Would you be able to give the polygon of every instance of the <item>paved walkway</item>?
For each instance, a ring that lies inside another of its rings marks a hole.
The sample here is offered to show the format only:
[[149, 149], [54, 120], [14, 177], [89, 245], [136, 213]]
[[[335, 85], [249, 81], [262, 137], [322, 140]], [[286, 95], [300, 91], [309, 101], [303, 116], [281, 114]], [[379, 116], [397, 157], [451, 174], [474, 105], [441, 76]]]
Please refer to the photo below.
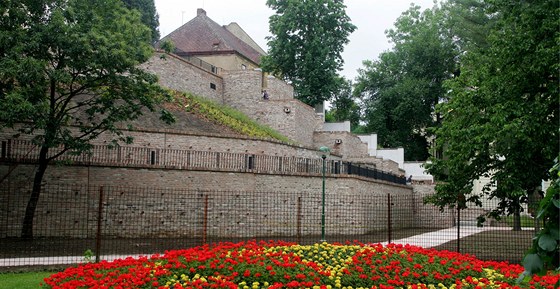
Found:
[[[428, 248], [434, 247], [456, 239], [457, 235], [457, 228], [455, 227], [450, 228], [422, 234], [417, 235], [402, 239], [392, 241], [392, 243], [403, 244], [408, 244]], [[39, 257], [17, 258], [12, 258], [0, 259], [0, 267], [15, 266], [40, 265], [50, 265], [73, 264], [82, 263], [85, 261], [83, 256], [60, 256], [58, 257]], [[460, 231], [460, 237], [463, 238], [483, 231], [496, 230], [511, 230], [511, 227], [487, 227], [461, 226]], [[100, 258], [107, 261], [112, 261], [118, 259], [123, 259], [129, 257], [137, 258], [142, 255], [102, 255]], [[380, 244], [386, 245], [387, 241]]]
[[[453, 228], [444, 229], [437, 231], [416, 235], [407, 238], [396, 240], [392, 240], [392, 243], [401, 244], [408, 244], [418, 246], [425, 248], [429, 248], [438, 246], [447, 242], [455, 240], [457, 237], [457, 227], [451, 227]], [[460, 238], [462, 238], [485, 231], [494, 230], [511, 230], [511, 227], [487, 227], [465, 226], [460, 226]], [[380, 244], [386, 245], [387, 241]]]

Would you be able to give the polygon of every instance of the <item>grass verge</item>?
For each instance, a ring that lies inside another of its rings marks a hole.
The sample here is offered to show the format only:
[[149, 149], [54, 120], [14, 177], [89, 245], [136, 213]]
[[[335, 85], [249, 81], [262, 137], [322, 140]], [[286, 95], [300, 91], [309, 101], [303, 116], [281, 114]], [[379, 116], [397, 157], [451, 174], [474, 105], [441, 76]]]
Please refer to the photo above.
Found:
[[13, 273], [0, 273], [0, 289], [11, 289], [15, 288], [22, 289], [40, 288], [40, 285], [43, 281], [43, 279], [55, 273], [56, 272], [50, 272], [42, 271], [40, 272], [35, 272]]
[[[484, 260], [506, 261], [519, 264], [529, 247], [531, 246], [534, 235], [534, 231], [523, 231], [501, 230], [499, 231], [487, 231], [465, 237], [460, 239], [460, 252], [474, 255], [478, 258]], [[435, 247], [438, 250], [443, 250], [456, 251], [457, 243], [457, 239]]]

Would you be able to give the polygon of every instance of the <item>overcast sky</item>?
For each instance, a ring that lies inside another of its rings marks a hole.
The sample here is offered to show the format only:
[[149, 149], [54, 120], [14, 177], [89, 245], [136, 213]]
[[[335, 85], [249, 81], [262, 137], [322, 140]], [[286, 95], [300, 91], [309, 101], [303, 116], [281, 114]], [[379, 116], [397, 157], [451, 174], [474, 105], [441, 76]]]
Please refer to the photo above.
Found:
[[[433, 0], [347, 0], [343, 2], [347, 7], [346, 12], [357, 29], [349, 36], [350, 42], [343, 51], [344, 67], [340, 74], [353, 81], [357, 74], [357, 69], [362, 67], [362, 60], [375, 60], [380, 53], [391, 48], [384, 32], [387, 29], [392, 28], [395, 21], [403, 11], [407, 10], [413, 2], [424, 9], [433, 7]], [[268, 23], [268, 19], [275, 12], [266, 6], [266, 0], [155, 0], [156, 8], [159, 14], [160, 32], [162, 37], [170, 33], [196, 16], [197, 8], [203, 8], [211, 19], [221, 25], [226, 25], [232, 22], [237, 22], [266, 52], [267, 48], [265, 36], [270, 35]]]

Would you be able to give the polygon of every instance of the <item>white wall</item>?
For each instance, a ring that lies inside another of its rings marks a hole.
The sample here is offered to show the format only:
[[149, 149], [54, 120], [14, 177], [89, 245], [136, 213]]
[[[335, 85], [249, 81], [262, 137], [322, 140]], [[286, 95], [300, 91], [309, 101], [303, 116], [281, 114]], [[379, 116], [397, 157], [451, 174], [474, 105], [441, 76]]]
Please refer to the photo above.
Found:
[[323, 126], [323, 131], [333, 131], [350, 132], [351, 128], [350, 127], [350, 121], [344, 121], [344, 122], [324, 123]]
[[404, 148], [397, 148], [393, 149], [378, 149], [377, 152], [377, 157], [380, 157], [384, 159], [391, 160], [397, 163], [398, 163], [400, 169], [404, 169]]
[[407, 179], [411, 174], [412, 176], [412, 180], [415, 181], [429, 181], [433, 182], [433, 176], [427, 173], [423, 167], [425, 163], [423, 162], [404, 162], [404, 170], [406, 171], [406, 175]]
[[362, 142], [367, 143], [368, 151], [369, 155], [372, 156], [376, 156], [377, 154], [377, 136], [376, 134], [373, 134], [369, 135], [358, 135], [358, 136]]

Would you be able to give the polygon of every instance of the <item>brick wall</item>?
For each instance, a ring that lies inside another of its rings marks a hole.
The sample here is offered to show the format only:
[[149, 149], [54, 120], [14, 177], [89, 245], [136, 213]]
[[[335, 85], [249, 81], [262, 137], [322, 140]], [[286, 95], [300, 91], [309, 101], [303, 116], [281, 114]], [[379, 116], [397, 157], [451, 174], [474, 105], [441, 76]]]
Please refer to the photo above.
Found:
[[390, 160], [385, 160], [369, 155], [368, 150], [367, 143], [362, 142], [359, 137], [349, 132], [337, 131], [330, 131], [326, 132], [322, 131], [316, 131], [313, 136], [313, 140], [316, 146], [326, 146], [330, 148], [332, 154], [340, 155], [344, 161], [362, 164], [367, 164], [379, 170], [397, 175], [403, 175], [404, 171], [399, 168], [398, 163]]
[[332, 131], [326, 132], [320, 131], [316, 131], [313, 136], [314, 142], [319, 146], [326, 146], [330, 148], [332, 153], [344, 156], [344, 158], [365, 158], [369, 157], [367, 150], [367, 144], [361, 141], [357, 136], [352, 134], [348, 132], [338, 131]]
[[[160, 53], [156, 53], [144, 66], [147, 70], [158, 75], [162, 85], [181, 91], [189, 91], [193, 93], [236, 108], [255, 120], [268, 126], [300, 144], [307, 147], [314, 148], [324, 145], [332, 149], [333, 153], [341, 156], [350, 161], [375, 164], [378, 169], [397, 174], [405, 173], [393, 162], [368, 157], [367, 149], [358, 137], [346, 132], [321, 132], [323, 123], [322, 117], [314, 112], [313, 108], [293, 98], [293, 87], [279, 79], [267, 75], [263, 81], [263, 72], [259, 69], [223, 71], [221, 77], [205, 71], [173, 55], [167, 55], [163, 60]], [[263, 101], [261, 92], [263, 88], [268, 90], [270, 101]], [[210, 89], [209, 83], [216, 83], [216, 89]], [[336, 138], [343, 141], [339, 144], [335, 143]]]
[[456, 225], [455, 214], [452, 210], [448, 209], [441, 211], [432, 205], [427, 205], [422, 203], [422, 199], [426, 196], [434, 194], [435, 190], [435, 185], [414, 184], [413, 189], [415, 200], [413, 209], [415, 214], [417, 217], [416, 224], [420, 227], [424, 227], [429, 228], [431, 223], [438, 223], [442, 220], [446, 220], [447, 227], [451, 227]]
[[[222, 71], [222, 75], [218, 76], [200, 69], [174, 55], [168, 55], [163, 59], [160, 54], [156, 54], [143, 66], [146, 70], [158, 75], [161, 85], [180, 91], [188, 91], [227, 105], [239, 110], [248, 116], [278, 131], [293, 140], [305, 146], [313, 146], [312, 137], [313, 131], [320, 128], [322, 119], [316, 115], [312, 108], [297, 100], [293, 99], [293, 88], [284, 82], [269, 75], [263, 83], [263, 72], [259, 69], [251, 70]], [[268, 91], [270, 100], [266, 103], [262, 98], [263, 84]], [[216, 84], [216, 89], [210, 89], [210, 83]], [[286, 116], [285, 109], [290, 109], [290, 114]]]
[[258, 70], [241, 70], [237, 71], [223, 71], [224, 95], [224, 103], [245, 113], [250, 116], [258, 102], [262, 97], [261, 90], [262, 92], [262, 71]]
[[202, 135], [183, 133], [153, 132], [145, 132], [131, 131], [126, 134], [134, 137], [133, 146], [155, 148], [206, 151], [241, 153], [246, 153], [264, 155], [274, 155], [290, 157], [290, 156], [307, 157], [317, 157], [314, 150], [302, 146], [288, 145], [277, 141], [256, 139], [245, 137], [222, 136], [216, 135]]
[[294, 98], [294, 94], [293, 87], [285, 82], [270, 75], [267, 74], [265, 83], [267, 84], [265, 88], [269, 94], [270, 99], [275, 100], [291, 100]]
[[179, 57], [171, 54], [155, 53], [147, 62], [143, 63], [140, 67], [158, 76], [160, 85], [175, 90], [189, 92], [212, 100], [219, 103], [223, 103], [223, 81], [221, 77], [215, 74], [211, 73], [191, 64]]
[[[182, 198], [186, 190], [233, 190], [245, 193], [260, 191], [265, 193], [244, 195], [239, 194], [209, 195], [211, 203], [208, 219], [209, 234], [233, 236], [238, 232], [271, 235], [293, 234], [295, 212], [299, 202], [306, 209], [301, 216], [301, 229], [303, 234], [316, 234], [320, 208], [319, 197], [321, 178], [316, 174], [277, 175], [265, 173], [199, 170], [189, 170], [143, 166], [148, 161], [153, 149], [168, 149], [210, 151], [316, 158], [315, 142], [328, 144], [341, 137], [348, 148], [338, 148], [339, 152], [360, 159], [363, 152], [367, 155], [367, 146], [348, 135], [323, 135], [315, 139], [313, 132], [321, 126], [321, 120], [309, 106], [291, 98], [293, 92], [292, 88], [276, 79], [268, 79], [267, 84], [271, 94], [269, 102], [261, 99], [262, 72], [257, 70], [225, 72], [223, 77], [204, 71], [170, 54], [164, 59], [157, 54], [142, 67], [159, 75], [162, 85], [178, 90], [187, 91], [233, 106], [299, 142], [300, 146], [287, 145], [278, 142], [228, 136], [192, 134], [180, 132], [131, 131], [124, 133], [135, 137], [134, 147], [127, 156], [136, 162], [134, 166], [126, 167], [117, 159], [115, 166], [68, 166], [52, 165], [47, 172], [44, 182], [59, 184], [116, 185], [130, 187], [154, 188], [164, 193], [141, 197], [133, 191], [116, 192], [112, 199], [123, 200], [117, 208], [107, 208], [107, 232], [114, 235], [134, 237], [149, 235], [161, 236], [198, 234], [199, 230], [185, 228], [173, 220], [178, 217], [200, 224], [200, 194]], [[363, 179], [355, 176], [328, 176], [327, 183], [328, 222], [341, 227], [331, 228], [342, 234], [360, 234], [383, 227], [379, 220], [388, 218], [382, 201], [388, 193], [405, 198], [392, 209], [396, 212], [422, 211], [421, 200], [405, 197], [413, 194], [410, 187]], [[50, 235], [48, 228], [59, 223], [55, 218], [75, 212], [76, 220], [63, 224], [76, 233], [72, 236], [84, 237], [81, 227], [91, 228], [93, 207], [72, 206], [85, 200], [94, 200], [94, 192], [69, 190], [60, 195], [46, 191], [41, 198], [67, 200], [66, 206], [42, 204], [38, 211], [45, 219], [36, 224]], [[35, 166], [20, 164], [0, 186], [0, 215], [7, 217], [1, 226], [0, 237], [18, 235], [20, 220], [27, 199], [25, 190], [15, 197], [7, 193], [16, 188], [26, 188], [31, 183]], [[288, 213], [282, 220], [267, 221], [271, 216], [264, 216], [263, 211], [273, 212], [285, 203]], [[420, 218], [403, 214], [398, 226], [415, 226]], [[135, 223], [139, 215], [153, 215], [151, 223]], [[14, 167], [0, 163], [0, 177], [4, 177]], [[437, 217], [447, 220], [448, 216], [432, 215], [423, 224], [429, 226]], [[105, 144], [112, 138], [102, 135], [95, 143]], [[0, 132], [0, 139], [8, 140], [11, 134], [5, 130]], [[272, 194], [287, 193], [271, 204]], [[107, 151], [96, 156], [114, 158], [113, 152]], [[175, 204], [177, 197], [181, 206], [170, 211], [170, 204]], [[378, 161], [371, 157], [370, 162]], [[214, 82], [215, 88], [209, 86]]]
[[[290, 157], [318, 158], [315, 148], [311, 148], [299, 145], [291, 145], [273, 140], [267, 140], [238, 136], [202, 134], [183, 132], [169, 132], [164, 130], [162, 131], [125, 131], [124, 135], [129, 136], [134, 138], [134, 142], [130, 145], [121, 144], [123, 147], [138, 148], [138, 153], [145, 150], [149, 151], [162, 149], [175, 150], [186, 150], [216, 152], [233, 153]], [[97, 145], [106, 145], [110, 143], [112, 136], [107, 134], [102, 134], [91, 143]], [[7, 142], [12, 138], [13, 132], [3, 129], [0, 133], [0, 142]], [[20, 154], [26, 154], [32, 147], [28, 144], [17, 149]], [[11, 141], [16, 143], [20, 140], [30, 140], [32, 136], [26, 135], [22, 135], [16, 140]], [[37, 149], [28, 156], [30, 157], [39, 155]], [[16, 149], [14, 144], [11, 149]]]
[[[61, 166], [47, 171], [46, 178], [49, 183], [118, 186], [122, 187], [106, 191], [104, 202], [103, 234], [107, 236], [124, 237], [175, 237], [200, 235], [206, 197], [208, 236], [225, 237], [258, 236], [294, 236], [297, 225], [297, 212], [300, 212], [300, 230], [302, 235], [316, 235], [319, 231], [321, 204], [321, 177], [317, 175], [304, 175], [296, 176], [264, 174], [136, 168]], [[450, 215], [433, 213], [434, 208], [422, 204], [421, 197], [428, 192], [413, 192], [410, 187], [348, 176], [329, 176], [326, 180], [325, 206], [327, 230], [332, 234], [353, 235], [386, 229], [388, 206], [387, 194], [391, 194], [391, 210], [393, 218], [393, 229], [416, 227], [439, 227], [452, 224]], [[63, 235], [61, 227], [74, 237], [93, 237], [97, 210], [98, 189], [89, 190], [83, 189], [45, 189], [37, 210], [35, 228], [39, 236]], [[10, 237], [19, 235], [21, 219], [27, 199], [26, 190], [13, 194], [7, 193], [19, 187], [25, 188], [24, 182], [32, 177], [35, 167], [21, 164], [0, 191], [0, 215], [4, 216], [0, 225], [0, 237]], [[0, 165], [0, 173], [4, 174], [8, 168]]]
[[314, 148], [313, 135], [314, 131], [320, 126], [321, 120], [319, 116], [315, 114], [312, 108], [295, 99], [287, 100], [275, 100], [272, 98], [268, 101], [259, 101], [252, 114], [258, 122], [264, 123], [290, 138], [303, 145], [309, 147]]

